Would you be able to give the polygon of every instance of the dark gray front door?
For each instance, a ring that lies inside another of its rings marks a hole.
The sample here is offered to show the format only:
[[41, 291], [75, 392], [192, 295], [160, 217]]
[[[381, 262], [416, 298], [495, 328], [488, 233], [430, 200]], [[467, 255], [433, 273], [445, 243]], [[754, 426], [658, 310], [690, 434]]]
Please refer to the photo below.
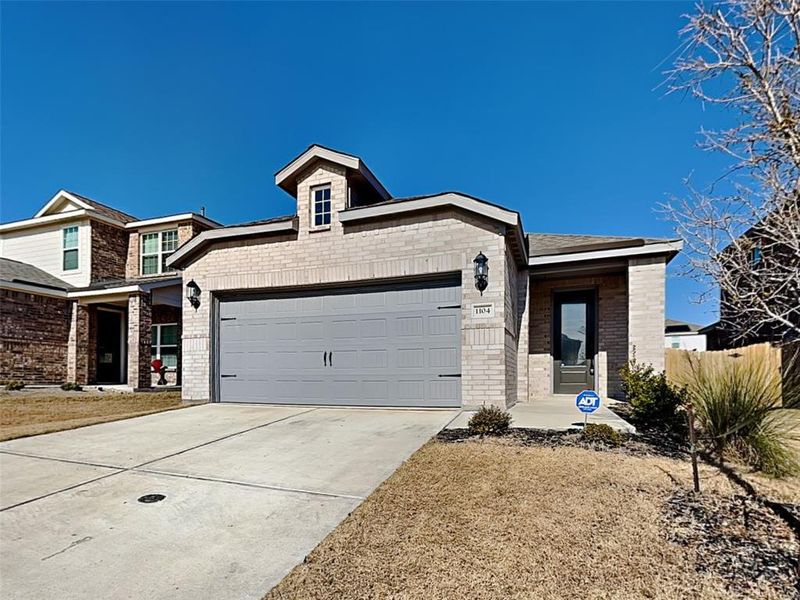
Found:
[[98, 309], [96, 313], [97, 332], [96, 383], [113, 384], [122, 383], [122, 320], [123, 316], [121, 312]]
[[560, 394], [575, 394], [594, 387], [595, 325], [596, 304], [594, 291], [556, 293], [554, 300], [553, 320], [554, 392]]
[[223, 402], [251, 402], [285, 404], [448, 407], [461, 405], [461, 379], [460, 285], [453, 282], [429, 282], [370, 288], [360, 288], [250, 299], [233, 299], [220, 301], [218, 349], [219, 400]]

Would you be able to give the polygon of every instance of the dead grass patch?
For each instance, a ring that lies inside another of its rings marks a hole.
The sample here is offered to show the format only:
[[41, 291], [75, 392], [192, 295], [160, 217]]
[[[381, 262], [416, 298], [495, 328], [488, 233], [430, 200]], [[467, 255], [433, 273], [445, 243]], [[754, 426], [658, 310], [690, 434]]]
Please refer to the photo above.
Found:
[[[410, 598], [443, 599], [466, 598], [609, 599], [742, 598], [751, 592], [729, 591], [722, 577], [696, 571], [695, 548], [669, 542], [664, 510], [675, 489], [691, 487], [690, 470], [685, 462], [659, 456], [636, 456], [617, 451], [598, 452], [576, 447], [535, 447], [488, 439], [454, 443], [430, 442], [412, 457], [265, 597], [270, 600], [308, 598]], [[707, 494], [732, 495], [735, 491], [725, 476], [710, 467], [702, 466], [703, 488]], [[760, 583], [753, 598], [780, 598], [780, 592]]]
[[180, 408], [187, 405], [182, 403], [179, 392], [142, 393], [88, 392], [58, 392], [48, 393], [31, 390], [27, 391], [0, 394], [0, 441], [58, 431]]

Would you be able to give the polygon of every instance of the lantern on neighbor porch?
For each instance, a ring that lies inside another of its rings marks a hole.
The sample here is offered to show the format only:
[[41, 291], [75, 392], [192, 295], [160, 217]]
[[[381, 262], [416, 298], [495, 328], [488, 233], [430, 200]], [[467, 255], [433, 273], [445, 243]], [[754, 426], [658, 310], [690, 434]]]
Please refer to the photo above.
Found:
[[488, 258], [480, 251], [473, 261], [474, 265], [475, 282], [476, 288], [480, 291], [481, 296], [488, 285], [488, 273], [489, 269], [488, 264]]
[[200, 306], [200, 298], [201, 290], [194, 280], [190, 280], [186, 285], [186, 297], [191, 305], [196, 309]]

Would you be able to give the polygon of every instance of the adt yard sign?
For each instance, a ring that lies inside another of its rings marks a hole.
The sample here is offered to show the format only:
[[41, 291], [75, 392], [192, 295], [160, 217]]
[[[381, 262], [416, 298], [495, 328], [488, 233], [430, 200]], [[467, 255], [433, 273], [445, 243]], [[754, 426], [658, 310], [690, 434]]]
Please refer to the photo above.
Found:
[[576, 407], [582, 412], [587, 414], [595, 411], [600, 407], [601, 401], [600, 397], [594, 390], [585, 390], [576, 395]]

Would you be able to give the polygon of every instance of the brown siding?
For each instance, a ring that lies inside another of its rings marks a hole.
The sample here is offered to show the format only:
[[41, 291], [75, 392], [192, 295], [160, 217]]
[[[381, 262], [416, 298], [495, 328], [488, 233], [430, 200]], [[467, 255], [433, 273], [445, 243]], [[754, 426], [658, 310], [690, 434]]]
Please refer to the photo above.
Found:
[[21, 380], [28, 384], [61, 384], [67, 379], [67, 346], [69, 337], [71, 305], [67, 300], [0, 289], [0, 380]]
[[126, 274], [126, 261], [128, 241], [128, 235], [126, 231], [94, 220], [91, 225], [91, 282], [124, 278]]
[[598, 295], [598, 352], [607, 352], [608, 384], [608, 395], [617, 396], [621, 394], [621, 386], [619, 371], [627, 360], [628, 328], [628, 300], [626, 274], [617, 274], [558, 279], [532, 280], [530, 288], [530, 354], [552, 354], [552, 295], [555, 290], [583, 289], [596, 288]]

